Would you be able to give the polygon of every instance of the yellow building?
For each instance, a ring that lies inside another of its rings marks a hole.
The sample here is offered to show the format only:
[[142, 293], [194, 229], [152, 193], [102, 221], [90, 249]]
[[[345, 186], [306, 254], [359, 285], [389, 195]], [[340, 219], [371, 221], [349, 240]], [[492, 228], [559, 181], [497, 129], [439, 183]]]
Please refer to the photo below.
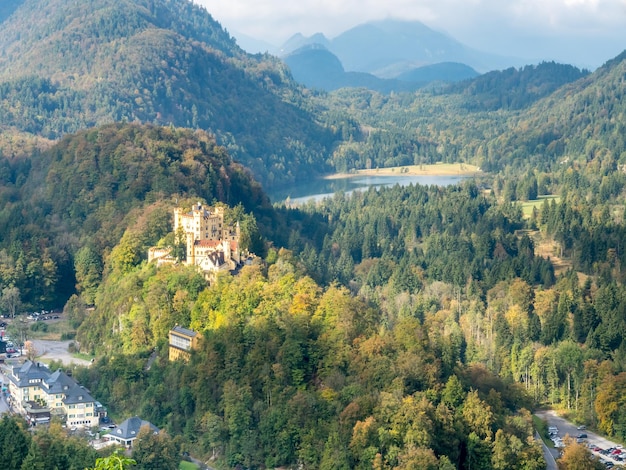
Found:
[[[209, 281], [213, 281], [219, 272], [226, 272], [233, 271], [243, 262], [239, 244], [240, 236], [240, 228], [238, 223], [234, 226], [224, 224], [224, 209], [220, 207], [204, 207], [199, 201], [188, 213], [179, 208], [174, 209], [174, 233], [178, 236], [183, 236], [186, 249], [186, 255], [185, 264], [199, 267]], [[149, 262], [155, 261], [158, 265], [175, 263], [177, 261], [171, 255], [171, 248], [164, 248], [154, 247], [149, 249], [148, 258]]]
[[98, 426], [100, 417], [96, 411], [95, 401], [87, 390], [63, 372], [59, 370], [52, 372], [43, 364], [27, 361], [22, 365], [13, 366], [12, 373], [8, 375], [10, 399], [15, 410], [24, 415], [31, 416], [36, 408], [37, 413], [43, 415], [47, 410], [51, 416], [57, 416], [70, 427], [87, 428]]
[[190, 357], [191, 351], [197, 349], [199, 340], [202, 336], [198, 333], [193, 331], [176, 325], [169, 333], [169, 360], [172, 361], [180, 359], [187, 361]]

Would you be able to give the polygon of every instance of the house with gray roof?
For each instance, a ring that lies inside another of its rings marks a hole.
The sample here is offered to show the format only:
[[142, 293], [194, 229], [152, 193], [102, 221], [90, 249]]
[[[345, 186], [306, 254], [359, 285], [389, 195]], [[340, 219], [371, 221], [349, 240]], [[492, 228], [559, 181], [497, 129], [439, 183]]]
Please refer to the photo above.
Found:
[[134, 441], [137, 437], [139, 433], [143, 428], [147, 428], [155, 434], [157, 434], [161, 431], [158, 428], [148, 421], [143, 420], [136, 416], [134, 416], [124, 421], [110, 433], [107, 436], [110, 440], [118, 442], [128, 448], [132, 447]]
[[41, 407], [38, 413], [45, 413], [45, 407], [49, 410], [50, 416], [56, 416], [71, 427], [84, 428], [97, 426], [99, 422], [99, 414], [96, 410], [95, 400], [87, 389], [80, 385], [76, 381], [60, 370], [52, 372], [43, 364], [37, 362], [27, 361], [23, 364], [15, 366], [8, 376], [9, 382], [9, 390], [12, 403], [18, 412], [25, 415], [33, 408], [33, 403], [38, 403]]

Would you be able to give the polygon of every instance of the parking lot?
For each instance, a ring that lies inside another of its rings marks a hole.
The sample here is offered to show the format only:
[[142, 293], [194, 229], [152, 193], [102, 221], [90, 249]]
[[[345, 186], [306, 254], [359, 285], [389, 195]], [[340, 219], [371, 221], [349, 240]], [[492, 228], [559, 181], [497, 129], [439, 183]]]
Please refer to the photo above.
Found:
[[[548, 422], [548, 426], [557, 428], [557, 432], [555, 438], [560, 438], [564, 446], [564, 440], [566, 436], [576, 439], [577, 441], [585, 444], [593, 454], [597, 456], [605, 465], [608, 468], [623, 466], [626, 459], [626, 452], [624, 452], [621, 445], [595, 433], [586, 429], [581, 429], [576, 425], [560, 417], [553, 411], [549, 410], [535, 413], [541, 418]], [[555, 442], [555, 447], [558, 447]]]
[[[14, 319], [2, 319], [4, 327], [0, 325], [0, 330], [4, 339], [8, 340], [6, 344], [6, 353], [1, 356], [7, 359], [9, 363], [14, 363], [25, 360], [27, 351], [18, 349], [18, 345], [14, 343], [16, 339], [10, 337], [7, 327], [13, 322], [25, 320], [25, 326], [29, 327], [27, 339], [31, 344], [36, 355], [36, 359], [46, 361], [54, 360], [59, 361], [67, 366], [74, 365], [78, 365], [89, 366], [91, 362], [87, 360], [77, 357], [69, 351], [69, 345], [75, 340], [66, 340], [62, 341], [49, 339], [33, 339], [28, 338], [32, 333], [30, 327], [38, 322], [45, 323], [54, 324], [63, 320], [62, 314], [51, 312], [44, 314], [40, 312], [39, 315], [28, 314], [28, 316]], [[11, 330], [14, 334], [16, 330]]]

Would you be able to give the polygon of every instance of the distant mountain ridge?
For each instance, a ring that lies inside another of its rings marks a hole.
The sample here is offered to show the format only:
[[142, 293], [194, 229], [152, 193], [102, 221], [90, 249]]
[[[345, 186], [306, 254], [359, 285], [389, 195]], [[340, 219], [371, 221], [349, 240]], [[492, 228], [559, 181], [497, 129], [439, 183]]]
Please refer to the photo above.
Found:
[[383, 78], [393, 78], [400, 74], [421, 66], [444, 62], [455, 62], [465, 64], [480, 72], [524, 64], [522, 59], [508, 58], [473, 50], [448, 35], [434, 30], [418, 21], [408, 21], [390, 19], [361, 24], [330, 40], [320, 33], [307, 37], [297, 34], [291, 37], [280, 49], [283, 56], [291, 53], [303, 46], [315, 43], [322, 44], [340, 59], [346, 71], [367, 72]]
[[309, 88], [331, 91], [346, 87], [356, 88], [363, 87], [383, 93], [414, 91], [432, 82], [454, 82], [479, 76], [476, 71], [463, 64], [446, 63], [420, 67], [400, 75], [397, 79], [388, 79], [380, 78], [372, 74], [363, 72], [346, 72], [340, 60], [322, 45], [317, 43], [303, 46], [292, 53], [282, 58], [290, 69], [295, 79]]
[[443, 62], [419, 67], [401, 74], [397, 77], [399, 80], [413, 82], [424, 83], [428, 83], [436, 81], [453, 82], [458, 82], [464, 80], [469, 80], [478, 77], [479, 73], [472, 68], [464, 64], [453, 62]]

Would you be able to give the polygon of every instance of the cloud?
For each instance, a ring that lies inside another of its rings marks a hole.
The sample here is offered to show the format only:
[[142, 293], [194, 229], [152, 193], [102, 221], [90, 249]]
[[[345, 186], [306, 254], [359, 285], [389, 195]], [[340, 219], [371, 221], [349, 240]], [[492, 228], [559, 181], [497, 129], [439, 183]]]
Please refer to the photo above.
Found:
[[262, 33], [265, 38], [291, 35], [296, 32], [307, 33], [322, 32], [331, 36], [363, 22], [390, 17], [418, 20], [443, 27], [480, 28], [481, 24], [505, 23], [521, 30], [529, 30], [538, 27], [560, 30], [596, 30], [608, 26], [612, 28], [626, 25], [625, 0], [420, 0], [388, 0], [384, 2], [377, 0], [300, 0], [296, 2], [285, 2], [281, 0], [195, 0], [204, 5], [217, 20], [241, 28]]
[[[592, 46], [576, 45], [576, 41], [603, 41], [607, 48], [618, 53], [626, 47], [626, 0], [385, 0], [299, 0], [295, 2], [280, 0], [193, 0], [205, 6], [212, 15], [229, 30], [238, 32], [279, 45], [295, 33], [310, 35], [320, 32], [331, 38], [355, 26], [369, 21], [390, 18], [421, 21], [431, 27], [448, 33], [465, 44], [491, 52], [502, 53], [509, 51], [527, 57], [540, 57], [534, 52], [544, 48], [548, 51], [553, 48], [548, 57], [558, 58], [557, 47], [565, 51], [569, 46], [571, 58], [576, 55], [573, 49]], [[589, 50], [591, 56], [600, 54], [603, 61], [611, 56]], [[556, 42], [552, 46], [545, 41], [551, 38]]]

